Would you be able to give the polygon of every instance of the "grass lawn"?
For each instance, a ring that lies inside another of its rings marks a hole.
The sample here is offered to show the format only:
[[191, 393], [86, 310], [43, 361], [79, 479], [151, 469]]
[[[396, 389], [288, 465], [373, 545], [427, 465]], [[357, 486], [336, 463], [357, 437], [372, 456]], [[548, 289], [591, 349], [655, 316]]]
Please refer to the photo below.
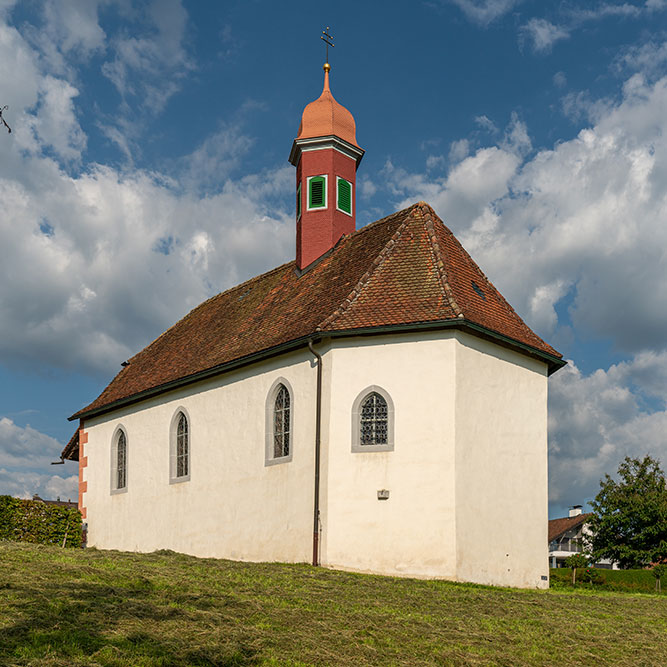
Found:
[[508, 665], [667, 665], [667, 595], [568, 590], [528, 591], [344, 573], [303, 565], [255, 564], [195, 558], [163, 551], [147, 555], [89, 550], [64, 550], [56, 547], [0, 542], [0, 665], [74, 666], [79, 665], [137, 666], [170, 665]]

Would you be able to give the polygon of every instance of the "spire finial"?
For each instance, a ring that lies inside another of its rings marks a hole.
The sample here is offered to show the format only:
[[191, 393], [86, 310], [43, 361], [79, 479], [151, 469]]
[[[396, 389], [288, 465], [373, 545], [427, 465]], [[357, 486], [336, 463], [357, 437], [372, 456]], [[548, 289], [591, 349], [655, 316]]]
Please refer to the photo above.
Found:
[[323, 68], [327, 75], [331, 68], [329, 64], [328, 52], [329, 46], [334, 47], [333, 38], [329, 33], [330, 27], [327, 25], [326, 30], [322, 31], [321, 39], [325, 42], [326, 46], [326, 58], [325, 63]]

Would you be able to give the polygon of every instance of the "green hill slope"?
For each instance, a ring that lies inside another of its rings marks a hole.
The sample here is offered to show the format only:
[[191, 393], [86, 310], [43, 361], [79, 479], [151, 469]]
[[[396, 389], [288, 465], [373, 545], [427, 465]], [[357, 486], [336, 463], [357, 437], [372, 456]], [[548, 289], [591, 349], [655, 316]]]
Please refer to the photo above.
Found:
[[145, 555], [0, 542], [0, 665], [74, 666], [79, 665], [140, 666], [175, 665], [412, 665], [442, 664], [471, 665], [667, 665], [667, 596], [602, 592], [526, 591], [335, 572], [303, 565], [255, 564], [195, 558], [167, 552]]

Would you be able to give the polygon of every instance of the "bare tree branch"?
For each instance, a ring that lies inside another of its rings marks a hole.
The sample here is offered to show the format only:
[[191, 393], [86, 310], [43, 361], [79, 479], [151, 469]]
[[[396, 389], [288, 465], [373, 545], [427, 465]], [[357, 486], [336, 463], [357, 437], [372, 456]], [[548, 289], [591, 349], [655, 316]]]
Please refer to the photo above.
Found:
[[2, 115], [4, 111], [5, 111], [9, 108], [8, 105], [3, 106], [5, 107], [0, 108], [0, 119], [11, 135], [12, 131], [10, 127], [3, 117]]

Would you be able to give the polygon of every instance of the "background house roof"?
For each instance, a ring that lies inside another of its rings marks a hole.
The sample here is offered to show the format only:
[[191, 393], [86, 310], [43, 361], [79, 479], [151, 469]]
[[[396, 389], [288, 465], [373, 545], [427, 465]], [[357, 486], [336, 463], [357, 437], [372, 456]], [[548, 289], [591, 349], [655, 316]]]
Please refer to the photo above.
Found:
[[548, 543], [559, 537], [566, 532], [583, 524], [591, 517], [592, 513], [583, 513], [573, 517], [566, 517], [550, 520], [548, 523]]
[[302, 275], [292, 261], [216, 296], [201, 304], [134, 357], [122, 369], [97, 399], [70, 418], [89, 416], [145, 396], [146, 392], [168, 390], [174, 383], [213, 369], [225, 370], [224, 365], [244, 359], [254, 360], [253, 355], [313, 336], [380, 332], [392, 327], [443, 323], [490, 332], [519, 345], [524, 352], [542, 357], [553, 371], [563, 365], [560, 354], [533, 332], [513, 310], [431, 208], [422, 201], [342, 238], [334, 248]]

